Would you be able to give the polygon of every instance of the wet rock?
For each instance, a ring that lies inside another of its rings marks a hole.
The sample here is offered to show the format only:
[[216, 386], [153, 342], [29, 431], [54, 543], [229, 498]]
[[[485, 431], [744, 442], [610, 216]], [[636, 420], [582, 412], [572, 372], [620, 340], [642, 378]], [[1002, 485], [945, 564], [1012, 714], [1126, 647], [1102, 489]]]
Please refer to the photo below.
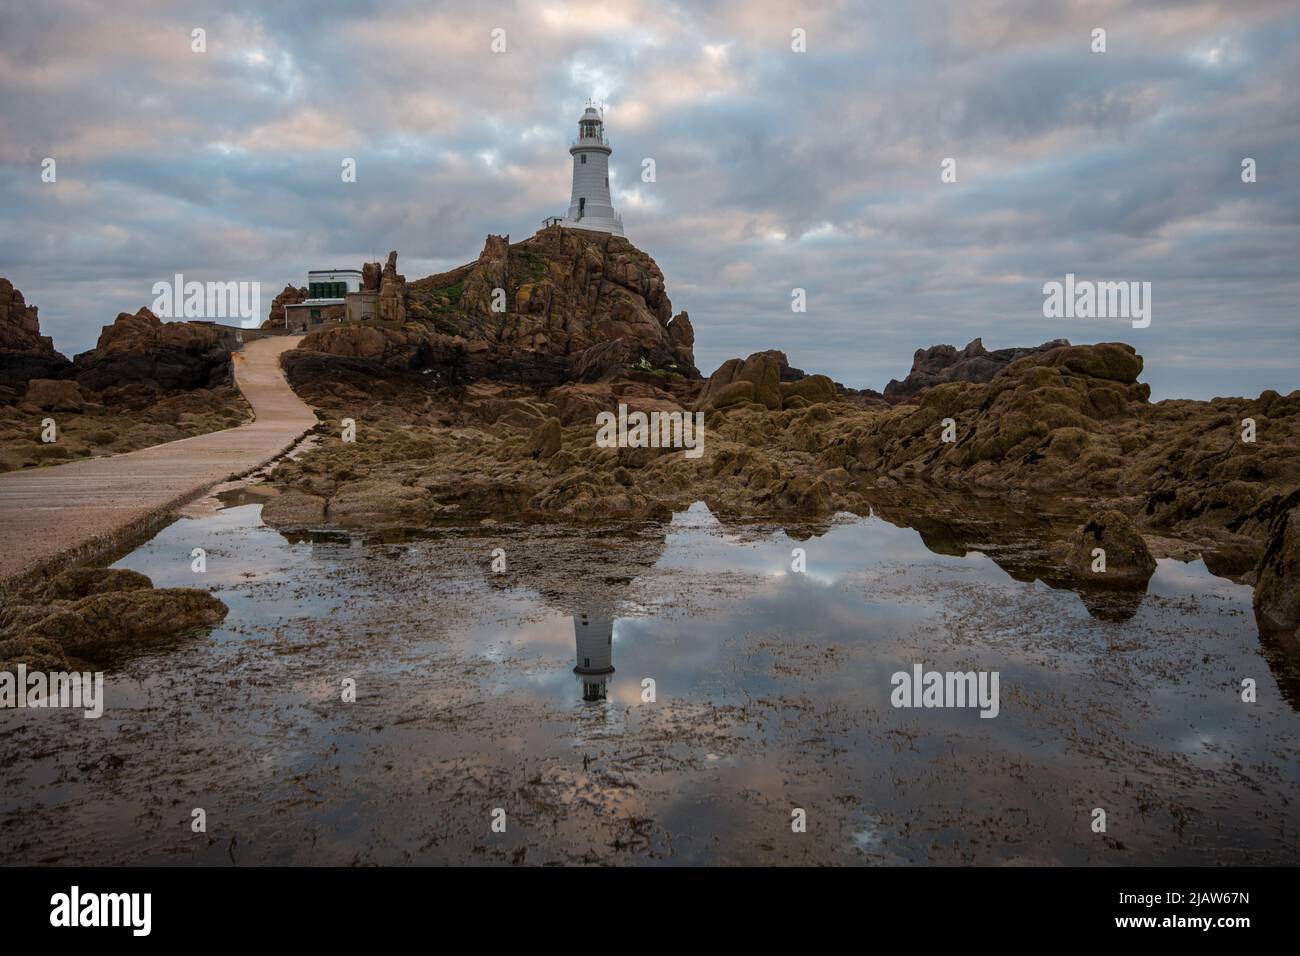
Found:
[[1300, 625], [1300, 489], [1289, 494], [1278, 504], [1276, 516], [1269, 527], [1266, 546], [1257, 571], [1254, 599], [1257, 616], [1268, 629], [1295, 632]]
[[430, 492], [426, 489], [382, 479], [346, 482], [329, 501], [328, 512], [331, 522], [346, 526], [363, 527], [407, 527], [416, 528], [426, 526], [431, 515], [433, 505]]
[[[1127, 516], [1113, 509], [1098, 512], [1076, 530], [1066, 556], [1065, 565], [1072, 574], [1096, 586], [1107, 587], [1145, 587], [1156, 568], [1156, 563], [1141, 535]], [[1104, 551], [1104, 571], [1093, 570], [1100, 558], [1093, 553], [1098, 547]]]
[[326, 520], [327, 502], [326, 498], [294, 489], [289, 489], [273, 497], [262, 506], [261, 519], [267, 526], [275, 528], [302, 528], [323, 525]]
[[94, 660], [107, 654], [159, 638], [174, 636], [193, 629], [215, 626], [224, 619], [229, 609], [224, 603], [203, 590], [184, 588], [151, 590], [142, 588], [90, 595], [52, 612], [16, 636], [23, 639], [52, 641], [62, 648], [65, 653]]

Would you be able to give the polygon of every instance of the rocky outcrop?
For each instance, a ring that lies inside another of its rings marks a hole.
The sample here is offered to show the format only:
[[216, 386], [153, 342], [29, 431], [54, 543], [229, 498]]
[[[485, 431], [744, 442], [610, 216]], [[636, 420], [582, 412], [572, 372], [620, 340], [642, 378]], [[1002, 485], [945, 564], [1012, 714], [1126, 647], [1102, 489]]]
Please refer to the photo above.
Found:
[[9, 280], [0, 277], [0, 402], [15, 402], [23, 400], [32, 379], [56, 379], [66, 377], [71, 371], [71, 363], [54, 349], [51, 338], [40, 333], [37, 307], [27, 305], [23, 295]]
[[504, 236], [489, 236], [477, 261], [453, 271], [411, 283], [407, 291], [408, 314], [466, 342], [471, 352], [480, 349], [500, 355], [516, 354], [571, 357], [622, 338], [637, 364], [698, 379], [693, 356], [694, 332], [685, 312], [674, 317], [661, 271], [653, 259], [622, 237], [556, 227], [544, 229], [528, 240], [513, 244]]
[[301, 303], [308, 298], [308, 289], [304, 287], [295, 287], [287, 283], [284, 289], [272, 300], [267, 320], [262, 325], [263, 329], [285, 328], [286, 319], [285, 306]]
[[[1062, 581], [1081, 592], [1092, 613], [1112, 621], [1133, 615], [1141, 601], [1118, 584], [1141, 581], [1151, 566], [1142, 549], [1143, 533], [1194, 541], [1194, 552], [1230, 556], [1239, 576], [1254, 568], [1276, 511], [1265, 506], [1272, 496], [1300, 485], [1300, 395], [1151, 405], [1140, 358], [1128, 345], [1063, 346], [1021, 357], [985, 383], [949, 382], [927, 390], [915, 405], [864, 404], [824, 376], [804, 376], [775, 351], [727, 361], [704, 383], [624, 364], [638, 352], [624, 339], [585, 351], [582, 378], [543, 388], [473, 377], [455, 390], [430, 388], [431, 372], [305, 351], [288, 353], [287, 364], [326, 362], [306, 378], [320, 391], [322, 414], [335, 419], [359, 413], [366, 425], [355, 446], [325, 441], [304, 460], [277, 466], [276, 483], [303, 495], [302, 509], [335, 524], [337, 499], [351, 497], [349, 521], [419, 522], [435, 515], [584, 521], [648, 518], [703, 500], [718, 515], [824, 517], [840, 510], [863, 512], [882, 494], [954, 491], [1069, 503], [1070, 512], [1099, 510], [1070, 543], [1091, 542], [1107, 551], [1107, 572], [1093, 580], [1091, 546], [1072, 560], [1083, 575], [1067, 571], [1068, 549], [1053, 558]], [[689, 459], [680, 448], [603, 448], [596, 444], [596, 415], [621, 405], [638, 412], [700, 410], [706, 418], [702, 455]], [[416, 505], [385, 516], [378, 485], [356, 482], [392, 482], [429, 493], [400, 492]], [[1240, 441], [1240, 418], [1256, 417], [1262, 438], [1256, 445]], [[545, 374], [562, 375], [566, 357], [533, 355], [536, 362], [557, 361]], [[1170, 495], [1143, 506], [1152, 489], [1168, 484]], [[470, 352], [462, 338], [468, 368], [493, 351]]]
[[52, 340], [47, 336], [41, 335], [37, 307], [27, 305], [21, 291], [17, 290], [8, 279], [0, 278], [0, 350], [11, 351], [38, 351], [54, 355]]
[[327, 326], [308, 333], [300, 344], [300, 349], [344, 357], [374, 360], [386, 366], [416, 369], [446, 361], [448, 357], [441, 354], [444, 350], [450, 351], [453, 347], [450, 337], [442, 335], [419, 323], [387, 324], [376, 322], [357, 322]]
[[993, 489], [1013, 487], [1028, 491], [1073, 487], [1114, 490], [1121, 482], [1128, 442], [1137, 448], [1138, 415], [1145, 412], [1150, 387], [1136, 381], [1143, 364], [1130, 345], [1110, 343], [1091, 346], [1065, 346], [1017, 359], [987, 383], [950, 382], [925, 391], [917, 406], [901, 405], [855, 443], [855, 457], [865, 467], [899, 480], [922, 477], [947, 487], [969, 484]]
[[884, 395], [890, 402], [897, 403], [935, 386], [950, 382], [964, 382], [985, 383], [1015, 360], [1069, 345], [1065, 339], [1054, 340], [1034, 348], [1010, 348], [991, 351], [985, 350], [981, 338], [976, 338], [960, 351], [949, 345], [936, 345], [927, 349], [918, 349], [915, 354], [911, 371], [904, 381], [892, 380], [885, 386]]
[[230, 351], [222, 345], [220, 332], [212, 325], [194, 322], [163, 322], [146, 307], [133, 314], [121, 313], [112, 325], [104, 327], [95, 348], [75, 357], [75, 379], [82, 388], [97, 391], [120, 388], [150, 396], [169, 391], [212, 387], [225, 383], [229, 377]]

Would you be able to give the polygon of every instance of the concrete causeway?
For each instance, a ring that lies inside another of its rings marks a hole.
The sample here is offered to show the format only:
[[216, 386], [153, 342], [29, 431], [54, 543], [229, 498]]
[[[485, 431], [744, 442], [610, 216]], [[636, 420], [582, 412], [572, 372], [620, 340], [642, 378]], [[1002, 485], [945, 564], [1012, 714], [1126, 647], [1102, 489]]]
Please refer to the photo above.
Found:
[[226, 479], [252, 471], [283, 452], [316, 423], [316, 415], [290, 388], [278, 363], [281, 353], [296, 346], [302, 336], [272, 336], [253, 341], [232, 356], [236, 383], [253, 410], [255, 419], [244, 425], [113, 456], [75, 461], [60, 465], [0, 474], [0, 583], [30, 576], [72, 561], [94, 557], [165, 521], [175, 509]]

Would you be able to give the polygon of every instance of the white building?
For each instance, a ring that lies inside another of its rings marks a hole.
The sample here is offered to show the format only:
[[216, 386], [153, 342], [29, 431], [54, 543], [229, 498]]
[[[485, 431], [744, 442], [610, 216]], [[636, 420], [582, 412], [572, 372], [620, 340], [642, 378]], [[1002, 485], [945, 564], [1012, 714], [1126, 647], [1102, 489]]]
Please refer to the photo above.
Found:
[[569, 151], [573, 158], [573, 171], [571, 201], [566, 217], [562, 221], [562, 226], [624, 235], [622, 219], [612, 206], [609, 184], [608, 159], [612, 151], [605, 134], [602, 116], [594, 106], [588, 106], [579, 121], [579, 137], [573, 141]]
[[353, 269], [331, 269], [327, 270], [309, 270], [308, 275], [308, 297], [302, 303], [284, 304], [285, 329], [292, 331], [306, 331], [317, 325], [344, 320], [346, 296], [360, 291], [362, 280], [362, 271]]
[[323, 305], [330, 304], [342, 304], [347, 293], [360, 291], [362, 276], [361, 270], [349, 269], [340, 270], [312, 270], [308, 272], [308, 298], [303, 304]]
[[579, 612], [574, 615], [576, 658], [574, 673], [578, 675], [582, 688], [584, 701], [592, 702], [606, 699], [608, 678], [615, 671], [612, 661], [612, 633], [614, 625], [614, 616], [592, 612]]

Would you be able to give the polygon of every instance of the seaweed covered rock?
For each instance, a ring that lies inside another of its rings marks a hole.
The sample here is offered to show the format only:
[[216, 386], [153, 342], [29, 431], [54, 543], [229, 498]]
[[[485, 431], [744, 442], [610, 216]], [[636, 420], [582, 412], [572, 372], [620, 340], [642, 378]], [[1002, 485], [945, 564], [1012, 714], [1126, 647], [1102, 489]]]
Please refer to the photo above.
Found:
[[127, 590], [93, 594], [56, 609], [28, 626], [17, 636], [24, 639], [50, 641], [62, 648], [65, 653], [93, 659], [142, 643], [179, 634], [195, 628], [211, 627], [224, 619], [228, 611], [224, 603], [203, 590], [186, 588], [160, 589], [134, 588]]
[[792, 401], [798, 399], [807, 404], [829, 403], [836, 400], [837, 394], [834, 381], [825, 375], [815, 374], [793, 382], [781, 382], [780, 387], [782, 406], [786, 408], [792, 407]]
[[45, 597], [49, 600], [76, 600], [100, 593], [153, 588], [152, 580], [146, 575], [127, 569], [81, 567], [65, 570], [56, 575], [45, 587]]
[[20, 663], [30, 671], [60, 671], [69, 669], [69, 663], [62, 647], [57, 643], [49, 639], [21, 636], [0, 639], [0, 672], [15, 673]]
[[555, 455], [561, 449], [562, 435], [561, 424], [558, 418], [548, 418], [530, 433], [525, 449], [526, 454], [535, 458], [548, 459]]

